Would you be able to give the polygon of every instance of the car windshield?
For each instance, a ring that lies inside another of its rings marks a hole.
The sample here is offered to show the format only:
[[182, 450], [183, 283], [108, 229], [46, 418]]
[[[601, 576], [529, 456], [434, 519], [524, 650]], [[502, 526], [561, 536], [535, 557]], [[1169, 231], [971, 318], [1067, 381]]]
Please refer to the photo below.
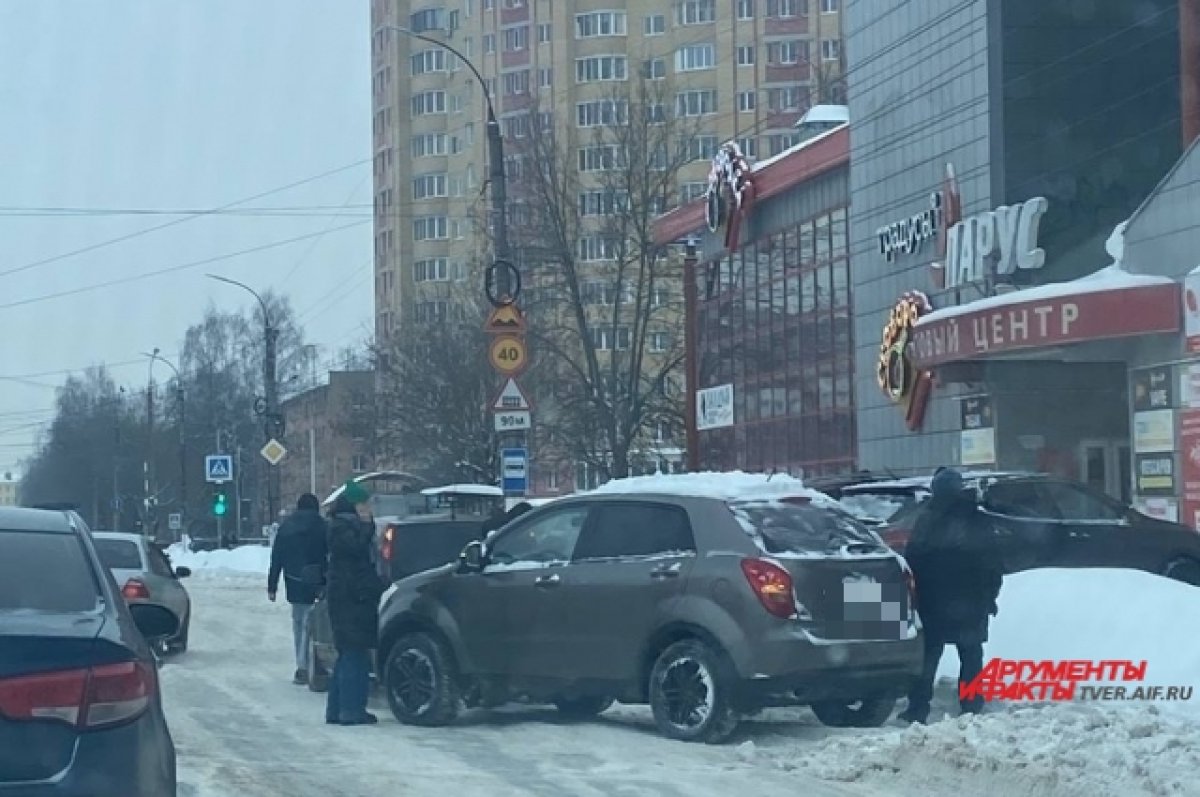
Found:
[[141, 570], [143, 566], [140, 551], [136, 543], [128, 540], [110, 539], [94, 539], [95, 547], [102, 563], [109, 569]]
[[101, 596], [98, 584], [79, 538], [71, 534], [0, 530], [0, 611], [23, 610], [50, 612], [77, 612], [94, 610]]
[[919, 501], [915, 493], [881, 492], [862, 492], [842, 496], [838, 501], [850, 514], [863, 521], [874, 523], [887, 523], [896, 517], [904, 510], [914, 505]]
[[826, 553], [835, 552], [849, 546], [883, 547], [880, 539], [864, 525], [849, 514], [830, 509], [772, 501], [737, 501], [730, 504], [731, 511], [745, 530], [761, 541], [766, 553]]

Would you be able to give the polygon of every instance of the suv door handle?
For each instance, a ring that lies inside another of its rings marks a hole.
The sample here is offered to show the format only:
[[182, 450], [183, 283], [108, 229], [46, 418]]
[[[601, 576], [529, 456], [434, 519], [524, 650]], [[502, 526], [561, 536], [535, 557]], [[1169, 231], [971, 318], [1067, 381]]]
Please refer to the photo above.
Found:
[[548, 588], [557, 586], [560, 584], [561, 580], [558, 574], [553, 574], [539, 577], [534, 582], [535, 586], [542, 588]]
[[677, 578], [680, 574], [680, 564], [678, 562], [668, 565], [661, 565], [653, 569], [650, 574], [651, 578], [659, 579], [662, 578]]

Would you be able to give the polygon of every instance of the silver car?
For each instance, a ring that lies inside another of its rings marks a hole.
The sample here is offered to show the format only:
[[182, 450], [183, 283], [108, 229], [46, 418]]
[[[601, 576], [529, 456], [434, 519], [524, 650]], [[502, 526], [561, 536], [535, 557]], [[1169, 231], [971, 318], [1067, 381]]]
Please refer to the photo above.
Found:
[[166, 641], [167, 650], [176, 654], [187, 650], [191, 608], [190, 597], [179, 580], [190, 575], [192, 571], [185, 567], [173, 568], [167, 556], [151, 542], [141, 535], [135, 534], [99, 531], [91, 533], [100, 559], [111, 572], [127, 604], [150, 604], [160, 606], [172, 612], [179, 621], [179, 630], [176, 636]]

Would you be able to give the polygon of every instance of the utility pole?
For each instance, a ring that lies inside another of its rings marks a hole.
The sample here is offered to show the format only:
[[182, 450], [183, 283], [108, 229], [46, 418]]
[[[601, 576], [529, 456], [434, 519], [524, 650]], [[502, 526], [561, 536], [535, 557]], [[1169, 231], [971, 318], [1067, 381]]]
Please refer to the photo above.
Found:
[[178, 368], [168, 360], [161, 356], [161, 350], [156, 347], [151, 353], [142, 353], [151, 360], [151, 369], [155, 360], [165, 363], [172, 370], [176, 378], [176, 398], [178, 407], [179, 447], [179, 512], [183, 521], [183, 529], [187, 528], [187, 512], [188, 506], [186, 434], [186, 410], [184, 382]]
[[147, 448], [143, 471], [144, 481], [144, 518], [142, 531], [144, 536], [149, 537], [154, 533], [154, 514], [153, 510], [154, 494], [152, 490], [152, 471], [154, 455], [154, 384], [152, 374], [147, 389]]

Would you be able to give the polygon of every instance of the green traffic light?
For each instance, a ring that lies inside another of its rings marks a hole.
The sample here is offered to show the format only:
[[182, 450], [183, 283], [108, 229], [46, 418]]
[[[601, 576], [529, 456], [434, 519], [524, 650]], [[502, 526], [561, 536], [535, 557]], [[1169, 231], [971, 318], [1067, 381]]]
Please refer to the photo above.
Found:
[[213, 510], [215, 516], [222, 516], [226, 514], [227, 510], [226, 496], [222, 493], [215, 496]]

